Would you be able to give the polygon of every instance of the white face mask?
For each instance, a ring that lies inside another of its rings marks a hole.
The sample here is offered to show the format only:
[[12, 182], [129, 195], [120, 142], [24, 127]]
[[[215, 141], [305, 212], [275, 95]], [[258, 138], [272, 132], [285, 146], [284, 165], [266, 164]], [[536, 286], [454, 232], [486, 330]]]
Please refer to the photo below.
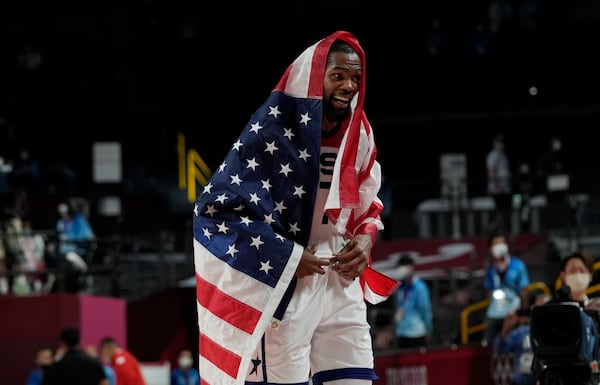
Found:
[[406, 278], [411, 275], [413, 270], [411, 266], [406, 265], [404, 266], [399, 266], [396, 270], [396, 279], [401, 280], [402, 280]]
[[508, 245], [505, 243], [498, 243], [494, 245], [493, 245], [491, 249], [491, 254], [492, 252], [493, 257], [498, 258], [504, 257], [508, 255]]
[[187, 369], [191, 367], [193, 363], [193, 361], [191, 357], [184, 356], [184, 357], [179, 358], [178, 363], [180, 368], [185, 369]]
[[572, 291], [578, 292], [582, 292], [586, 290], [591, 280], [590, 274], [586, 273], [574, 273], [565, 276], [565, 284], [569, 286]]

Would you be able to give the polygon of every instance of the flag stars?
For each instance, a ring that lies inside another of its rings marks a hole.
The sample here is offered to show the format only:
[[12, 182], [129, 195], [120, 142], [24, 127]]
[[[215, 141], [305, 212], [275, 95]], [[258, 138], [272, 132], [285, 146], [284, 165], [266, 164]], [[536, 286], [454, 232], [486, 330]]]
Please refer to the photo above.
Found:
[[198, 216], [199, 212], [199, 207], [198, 203], [195, 203], [193, 213], [194, 211], [195, 216]]
[[291, 128], [284, 128], [284, 132], [286, 132], [282, 135], [288, 138], [288, 140], [291, 140], [294, 135]]
[[203, 194], [210, 194], [213, 186], [211, 182], [210, 182], [204, 186], [203, 190]]
[[257, 193], [251, 193], [250, 196], [250, 202], [255, 203], [257, 205], [259, 204], [257, 203], [261, 200]]
[[285, 242], [286, 238], [279, 234], [275, 234], [275, 237], [281, 241], [281, 242]]
[[260, 262], [261, 266], [259, 270], [265, 272], [265, 274], [269, 274], [269, 270], [273, 269], [272, 265], [271, 267], [270, 264], [270, 260], [265, 261], [267, 262]]
[[249, 226], [253, 221], [246, 216], [241, 216], [240, 219], [240, 223], [245, 224], [247, 226]]
[[220, 203], [223, 204], [228, 198], [224, 192], [223, 194], [219, 194], [215, 200]]
[[256, 167], [259, 165], [256, 161], [255, 158], [251, 158], [253, 159], [247, 159], [247, 163], [248, 163], [246, 168], [250, 168], [254, 171], [256, 171]]
[[280, 164], [281, 168], [279, 172], [280, 174], [284, 174], [287, 177], [290, 172], [292, 172], [292, 170], [289, 165], [289, 163], [285, 163], [287, 164]]
[[264, 221], [263, 222], [268, 224], [269, 225], [270, 225], [275, 222], [275, 220], [272, 215], [273, 214], [268, 214], [267, 216], [265, 213], [264, 217]]
[[231, 255], [232, 258], [235, 258], [235, 254], [240, 251], [236, 249], [235, 244], [233, 244], [228, 247], [228, 250], [226, 254]]
[[207, 214], [212, 217], [214, 216], [214, 213], [218, 212], [217, 208], [216, 210], [214, 206], [215, 205], [207, 205], [207, 210], [206, 208], [205, 214]]
[[230, 184], [235, 184], [239, 186], [240, 186], [241, 182], [241, 180], [238, 175], [238, 174], [234, 175], [230, 175], [231, 180]]
[[265, 243], [261, 240], [261, 236], [260, 235], [256, 237], [251, 237], [252, 241], [251, 242], [251, 246], [255, 247], [257, 250], [261, 248], [259, 247]]
[[242, 142], [239, 139], [233, 144], [232, 149], [238, 151], [239, 151], [239, 149], [243, 146]]
[[223, 232], [221, 233], [227, 234], [227, 232], [229, 229], [225, 224], [225, 222], [220, 223], [222, 224], [217, 224], [218, 230], [218, 232]]
[[288, 208], [284, 205], [284, 201], [283, 200], [279, 202], [275, 202], [275, 209], [273, 209], [281, 214], [284, 212], [282, 211]]
[[308, 157], [311, 157], [311, 155], [309, 154], [307, 149], [303, 149], [305, 150], [299, 150], [299, 155], [297, 156], [305, 161], [307, 161]]
[[218, 168], [218, 172], [223, 172], [225, 168], [228, 165], [226, 164], [228, 163], [224, 162], [220, 164]]
[[297, 195], [300, 199], [301, 198], [303, 197], [301, 196], [307, 192], [303, 189], [303, 186], [294, 186], [294, 191], [293, 195]]
[[275, 107], [269, 106], [270, 112], [267, 114], [274, 116], [276, 118], [278, 118], [278, 114], [279, 116], [282, 112], [279, 111], [278, 106], [273, 106]]
[[300, 123], [303, 124], [307, 125], [310, 120], [312, 120], [311, 116], [310, 118], [308, 112], [304, 113], [306, 114], [301, 114], [301, 116]]
[[300, 230], [300, 229], [297, 222], [290, 224], [290, 227], [288, 231], [289, 232], [293, 233], [295, 236]]
[[279, 149], [275, 144], [275, 141], [273, 141], [269, 143], [266, 143], [266, 147], [264, 151], [267, 152], [268, 152], [272, 155], [273, 155], [275, 151]]
[[203, 234], [206, 238], [210, 240], [211, 236], [212, 238], [212, 233], [207, 229], [209, 228], [203, 228]]
[[269, 179], [265, 180], [261, 180], [262, 186], [262, 188], [268, 191], [270, 191], [270, 189], [272, 186]]
[[251, 124], [250, 132], [256, 132], [254, 133], [258, 134], [258, 131], [263, 128], [258, 122]]
[[243, 203], [240, 203], [240, 204], [232, 210], [240, 212], [244, 210], [245, 206]]

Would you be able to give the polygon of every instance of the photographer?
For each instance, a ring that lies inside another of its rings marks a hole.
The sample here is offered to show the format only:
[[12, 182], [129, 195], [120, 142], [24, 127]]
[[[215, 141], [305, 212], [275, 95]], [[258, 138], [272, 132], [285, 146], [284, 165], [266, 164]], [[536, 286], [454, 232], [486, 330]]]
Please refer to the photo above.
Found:
[[557, 287], [555, 291], [555, 298], [546, 305], [537, 307], [532, 310], [530, 335], [534, 355], [532, 370], [539, 385], [598, 385], [600, 381], [600, 372], [598, 368], [600, 346], [599, 345], [600, 314], [593, 306], [586, 292], [592, 280], [594, 259], [586, 253], [577, 251], [562, 259]]
[[592, 279], [594, 261], [590, 255], [583, 252], [574, 252], [562, 260], [561, 265], [561, 269], [559, 275], [560, 281], [565, 285], [569, 286], [570, 290], [570, 299], [577, 302], [584, 308], [588, 305], [589, 301], [586, 291]]

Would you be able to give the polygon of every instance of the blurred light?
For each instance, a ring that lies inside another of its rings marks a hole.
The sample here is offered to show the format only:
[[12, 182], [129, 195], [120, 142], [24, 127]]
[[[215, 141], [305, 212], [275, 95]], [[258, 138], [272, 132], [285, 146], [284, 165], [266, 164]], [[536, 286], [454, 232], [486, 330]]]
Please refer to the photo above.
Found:
[[532, 96], [536, 96], [538, 92], [538, 91], [537, 87], [533, 86], [532, 85], [529, 89], [529, 94]]

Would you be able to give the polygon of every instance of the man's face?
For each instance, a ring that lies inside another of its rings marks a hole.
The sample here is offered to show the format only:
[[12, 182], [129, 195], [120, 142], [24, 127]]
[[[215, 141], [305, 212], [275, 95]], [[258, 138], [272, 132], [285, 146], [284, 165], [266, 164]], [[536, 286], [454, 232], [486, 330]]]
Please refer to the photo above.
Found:
[[52, 350], [48, 349], [44, 349], [42, 350], [41, 350], [37, 353], [36, 362], [38, 366], [46, 366], [51, 364], [53, 360], [53, 354]]
[[357, 92], [362, 78], [362, 67], [359, 54], [340, 52], [335, 52], [331, 54], [330, 62], [327, 66], [324, 79], [323, 102], [323, 112], [327, 120], [332, 121], [337, 121], [342, 120], [349, 115], [350, 102]]

